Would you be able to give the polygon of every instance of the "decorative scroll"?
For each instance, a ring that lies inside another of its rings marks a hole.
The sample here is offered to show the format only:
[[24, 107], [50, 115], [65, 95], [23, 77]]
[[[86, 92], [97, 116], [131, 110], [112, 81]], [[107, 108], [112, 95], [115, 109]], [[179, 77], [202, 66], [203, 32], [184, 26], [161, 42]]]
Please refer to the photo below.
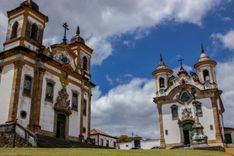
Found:
[[70, 100], [68, 100], [69, 95], [68, 94], [65, 87], [63, 87], [62, 90], [60, 90], [58, 94], [59, 94], [59, 95], [56, 100], [56, 102], [54, 108], [56, 111], [63, 112], [67, 114], [68, 115], [72, 114], [71, 113], [71, 107], [69, 106], [70, 104]]

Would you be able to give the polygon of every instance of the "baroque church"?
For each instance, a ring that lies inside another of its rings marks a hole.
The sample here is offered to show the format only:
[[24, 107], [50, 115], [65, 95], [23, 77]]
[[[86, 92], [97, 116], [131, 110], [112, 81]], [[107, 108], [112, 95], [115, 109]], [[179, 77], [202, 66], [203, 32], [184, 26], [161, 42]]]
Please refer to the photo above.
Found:
[[194, 65], [196, 72], [192, 72], [188, 73], [181, 64], [180, 70], [176, 73], [169, 69], [161, 56], [160, 62], [153, 74], [156, 80], [156, 96], [154, 99], [158, 112], [160, 128], [160, 145], [167, 148], [182, 146], [191, 146], [195, 148], [213, 146], [224, 146], [224, 133], [223, 114], [225, 110], [221, 97], [222, 91], [218, 87], [215, 72], [215, 67], [217, 63], [215, 61], [208, 57], [203, 47], [202, 49], [200, 57], [195, 65]]
[[[54, 44], [48, 47], [43, 46], [43, 38], [44, 30], [48, 21], [48, 17], [41, 12], [38, 5], [31, 0], [27, 0], [22, 3], [16, 8], [7, 12], [8, 18], [8, 28], [6, 38], [4, 45], [4, 50], [0, 52], [0, 93], [1, 97], [0, 102], [1, 107], [0, 112], [0, 131], [8, 131], [10, 123], [17, 123], [19, 129], [16, 133], [26, 136], [32, 133], [66, 140], [79, 141], [85, 141], [89, 139], [90, 135], [91, 105], [91, 90], [95, 85], [91, 82], [90, 67], [90, 62], [93, 50], [85, 44], [84, 40], [80, 35], [79, 26], [75, 36], [68, 42], [65, 34], [69, 27], [65, 22], [64, 26], [64, 37], [62, 43]], [[28, 131], [31, 133], [22, 133]]]

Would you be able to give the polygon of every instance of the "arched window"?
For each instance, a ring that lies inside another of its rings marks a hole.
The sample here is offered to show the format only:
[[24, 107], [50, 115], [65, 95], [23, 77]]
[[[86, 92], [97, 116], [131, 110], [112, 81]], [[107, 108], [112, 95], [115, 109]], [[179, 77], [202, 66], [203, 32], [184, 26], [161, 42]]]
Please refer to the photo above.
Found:
[[203, 73], [204, 81], [210, 81], [209, 71], [208, 70], [204, 70]]
[[86, 72], [87, 71], [88, 65], [88, 61], [86, 56], [84, 56], [83, 59], [83, 68]]
[[11, 37], [9, 38], [13, 39], [17, 37], [18, 26], [19, 26], [18, 22], [15, 22], [12, 27]]
[[164, 88], [165, 86], [165, 82], [164, 78], [160, 78], [159, 80], [160, 88]]
[[38, 27], [35, 23], [32, 25], [31, 32], [31, 37], [30, 35], [31, 39], [32, 39], [36, 41], [37, 41], [38, 31]]
[[174, 105], [171, 107], [171, 109], [172, 119], [175, 120], [179, 119], [178, 118], [178, 106]]

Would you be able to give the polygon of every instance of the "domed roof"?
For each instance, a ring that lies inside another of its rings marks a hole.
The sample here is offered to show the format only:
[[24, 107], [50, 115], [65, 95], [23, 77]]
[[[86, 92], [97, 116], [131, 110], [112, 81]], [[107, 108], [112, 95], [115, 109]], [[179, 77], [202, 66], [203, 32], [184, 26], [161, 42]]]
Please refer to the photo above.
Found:
[[153, 76], [157, 75], [159, 73], [163, 73], [161, 72], [165, 73], [164, 72], [171, 74], [173, 73], [173, 71], [167, 67], [168, 66], [164, 63], [161, 53], [160, 55], [160, 63], [159, 64], [155, 70], [152, 74], [153, 74]]
[[85, 41], [80, 35], [80, 30], [78, 25], [76, 35], [72, 38], [70, 42], [73, 43], [77, 42], [80, 43], [85, 43]]
[[22, 6], [29, 6], [36, 10], [39, 10], [39, 7], [35, 2], [27, 0], [23, 2], [19, 5]]
[[210, 60], [211, 60], [205, 52], [204, 48], [202, 46], [202, 51], [200, 57], [198, 61], [199, 62]]
[[195, 64], [194, 67], [197, 68], [202, 65], [205, 64], [210, 64], [215, 66], [216, 64], [216, 62], [209, 57], [206, 53], [202, 45], [202, 48], [201, 53], [199, 58], [198, 63]]
[[156, 69], [167, 69], [167, 65], [164, 63], [161, 53], [160, 56], [160, 62]]

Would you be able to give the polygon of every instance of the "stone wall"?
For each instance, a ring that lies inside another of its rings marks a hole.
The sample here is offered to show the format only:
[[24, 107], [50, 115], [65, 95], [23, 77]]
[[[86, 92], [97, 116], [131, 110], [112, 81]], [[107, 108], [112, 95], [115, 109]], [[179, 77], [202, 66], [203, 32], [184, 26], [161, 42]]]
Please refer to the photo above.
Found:
[[0, 147], [31, 147], [31, 144], [27, 143], [24, 139], [20, 138], [17, 134], [13, 133], [0, 133]]

